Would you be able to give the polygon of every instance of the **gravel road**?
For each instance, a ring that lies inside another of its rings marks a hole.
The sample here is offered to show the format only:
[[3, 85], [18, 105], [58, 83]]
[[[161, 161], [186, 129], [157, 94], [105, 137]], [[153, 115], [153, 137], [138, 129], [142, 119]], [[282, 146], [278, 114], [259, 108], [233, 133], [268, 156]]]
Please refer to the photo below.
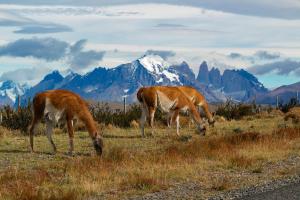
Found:
[[[263, 175], [262, 181], [256, 185], [251, 186], [227, 191], [219, 192], [214, 193], [216, 194], [209, 193], [205, 187], [201, 186], [197, 183], [191, 182], [181, 183], [175, 184], [171, 187], [169, 189], [147, 194], [143, 196], [136, 196], [127, 199], [134, 200], [167, 200], [198, 199], [220, 200], [227, 199], [231, 199], [262, 200], [274, 199], [279, 200], [283, 199], [292, 200], [300, 199], [300, 156], [292, 156], [284, 160], [279, 162], [267, 164], [261, 174], [247, 174], [242, 176], [245, 178], [250, 178], [254, 176], [258, 176], [259, 177]], [[288, 175], [277, 179], [267, 178], [271, 176], [272, 172], [280, 169], [296, 169], [294, 175]]]
[[241, 189], [219, 193], [218, 195], [208, 198], [202, 195], [204, 191], [197, 184], [193, 183], [179, 184], [179, 185], [164, 191], [157, 192], [138, 197], [128, 198], [134, 200], [159, 200], [194, 199], [198, 199], [221, 200], [225, 199], [250, 200], [267, 200], [271, 199], [282, 200], [300, 200], [300, 176], [299, 175], [291, 177], [285, 179], [272, 181], [262, 185]]
[[295, 183], [297, 184], [294, 184], [282, 187], [272, 191], [269, 191], [252, 195], [247, 197], [240, 198], [240, 199], [247, 200], [299, 200], [300, 198], [300, 183]]
[[298, 175], [296, 176], [295, 176], [279, 180], [272, 181], [267, 183], [266, 184], [239, 190], [237, 190], [226, 192], [217, 196], [210, 198], [212, 200], [228, 199], [247, 200], [270, 200], [274, 199], [279, 200], [283, 199], [286, 200], [299, 200], [300, 198], [300, 176]]

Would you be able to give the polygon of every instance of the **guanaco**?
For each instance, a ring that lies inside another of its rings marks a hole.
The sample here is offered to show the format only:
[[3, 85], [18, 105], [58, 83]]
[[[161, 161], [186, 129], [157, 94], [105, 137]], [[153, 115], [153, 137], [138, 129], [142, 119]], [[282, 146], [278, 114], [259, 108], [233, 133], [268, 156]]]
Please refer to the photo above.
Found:
[[172, 112], [174, 117], [176, 117], [177, 127], [177, 135], [179, 135], [179, 112], [188, 112], [190, 116], [196, 123], [198, 131], [201, 135], [205, 135], [205, 130], [206, 128], [196, 108], [193, 103], [189, 100], [181, 90], [176, 87], [164, 86], [154, 86], [150, 87], [143, 87], [138, 90], [137, 94], [137, 98], [141, 105], [142, 109], [142, 113], [140, 121], [141, 131], [141, 135], [144, 136], [144, 126], [147, 119], [152, 130], [153, 135], [153, 130], [154, 114], [158, 107], [162, 111], [168, 113]]
[[37, 124], [44, 118], [46, 125], [46, 134], [49, 141], [52, 146], [54, 154], [57, 151], [56, 147], [52, 139], [52, 133], [56, 123], [62, 123], [66, 122], [68, 131], [69, 139], [69, 154], [73, 155], [74, 146], [73, 142], [74, 134], [73, 121], [74, 119], [82, 121], [85, 125], [93, 142], [94, 147], [98, 155], [102, 155], [103, 146], [103, 142], [100, 134], [98, 134], [95, 123], [91, 114], [89, 111], [87, 103], [78, 95], [70, 91], [64, 90], [50, 90], [35, 95], [33, 102], [33, 119], [30, 128], [30, 147], [32, 152], [34, 151], [33, 146], [33, 142], [34, 130]]
[[[181, 90], [190, 101], [198, 108], [202, 108], [208, 120], [208, 123], [213, 126], [214, 126], [215, 121], [209, 109], [209, 107], [205, 98], [201, 93], [194, 88], [190, 86], [177, 86], [177, 88]], [[173, 121], [171, 120], [177, 118], [176, 114], [171, 112], [169, 116], [168, 117], [168, 126], [170, 126]]]

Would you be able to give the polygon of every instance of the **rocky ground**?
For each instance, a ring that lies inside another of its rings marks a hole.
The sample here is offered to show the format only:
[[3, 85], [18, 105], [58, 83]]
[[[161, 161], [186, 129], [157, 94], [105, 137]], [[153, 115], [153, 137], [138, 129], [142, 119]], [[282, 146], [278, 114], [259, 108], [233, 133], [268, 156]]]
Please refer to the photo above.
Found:
[[[241, 179], [249, 179], [257, 180], [255, 185], [251, 184], [252, 181], [249, 181], [249, 186], [217, 192], [209, 192], [205, 186], [202, 186], [194, 182], [176, 184], [168, 190], [156, 192], [142, 196], [129, 198], [129, 199], [134, 200], [170, 199], [209, 199], [213, 200], [228, 199], [249, 199], [247, 200], [256, 199], [299, 199], [300, 177], [300, 156], [292, 156], [287, 159], [276, 163], [269, 163], [263, 167], [263, 171], [259, 173], [254, 173], [250, 174], [246, 173], [235, 174], [237, 181]], [[274, 177], [274, 171], [282, 174], [283, 176]]]

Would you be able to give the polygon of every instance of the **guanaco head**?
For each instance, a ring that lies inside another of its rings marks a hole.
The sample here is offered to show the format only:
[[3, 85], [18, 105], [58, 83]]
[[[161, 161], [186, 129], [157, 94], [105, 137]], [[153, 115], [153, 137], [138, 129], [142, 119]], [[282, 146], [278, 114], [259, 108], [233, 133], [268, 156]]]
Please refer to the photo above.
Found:
[[199, 123], [201, 124], [197, 125], [197, 129], [198, 133], [202, 136], [205, 136], [206, 130], [207, 129], [205, 125], [205, 123]]
[[103, 141], [101, 137], [97, 134], [98, 135], [97, 137], [93, 139], [93, 143], [95, 150], [97, 154], [97, 155], [101, 156], [102, 155], [103, 147]]
[[212, 112], [212, 116], [208, 121], [209, 125], [213, 127], [214, 127], [215, 121], [214, 116], [215, 118], [215, 112]]

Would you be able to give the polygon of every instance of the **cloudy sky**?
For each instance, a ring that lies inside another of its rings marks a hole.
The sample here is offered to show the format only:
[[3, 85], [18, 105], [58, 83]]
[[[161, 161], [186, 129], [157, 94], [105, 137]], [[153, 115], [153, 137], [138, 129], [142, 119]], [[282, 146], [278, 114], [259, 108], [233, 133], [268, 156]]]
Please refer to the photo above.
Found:
[[0, 0], [0, 26], [1, 30], [0, 45], [0, 81], [11, 79], [21, 83], [35, 84], [48, 72], [58, 68], [63, 74], [71, 70], [80, 73], [85, 73], [97, 66], [114, 67], [120, 64], [133, 61], [146, 53], [159, 54], [171, 64], [187, 61], [197, 75], [200, 63], [206, 59], [210, 67], [217, 67], [223, 70], [229, 68], [244, 68], [255, 74], [266, 87], [271, 88], [300, 81], [300, 0], [200, 0], [110, 0], [26, 0]]

